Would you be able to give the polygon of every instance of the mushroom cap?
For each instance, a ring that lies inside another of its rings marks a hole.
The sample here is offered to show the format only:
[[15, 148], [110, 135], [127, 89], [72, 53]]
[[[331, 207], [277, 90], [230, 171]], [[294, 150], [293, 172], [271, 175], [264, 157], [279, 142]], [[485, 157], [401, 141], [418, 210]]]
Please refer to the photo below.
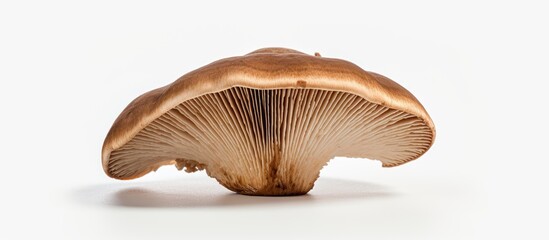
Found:
[[[184, 75], [171, 84], [148, 92], [138, 97], [127, 106], [115, 121], [107, 135], [102, 150], [102, 162], [105, 173], [111, 177], [122, 179], [130, 179], [139, 177], [157, 168], [161, 165], [183, 163], [172, 160], [163, 160], [162, 164], [155, 164], [149, 168], [139, 170], [129, 175], [120, 175], [114, 174], [110, 165], [111, 153], [124, 146], [152, 122], [179, 105], [193, 99], [235, 88], [241, 88], [261, 90], [294, 89], [325, 91], [344, 93], [359, 97], [369, 103], [415, 117], [414, 127], [420, 125], [424, 131], [420, 143], [411, 143], [411, 149], [414, 153], [402, 159], [385, 160], [382, 156], [376, 157], [382, 162], [384, 167], [396, 166], [418, 158], [430, 148], [435, 138], [435, 127], [429, 115], [419, 101], [407, 90], [395, 82], [379, 74], [363, 70], [356, 65], [345, 60], [308, 55], [294, 50], [283, 48], [265, 48], [257, 50], [246, 55], [222, 59], [190, 72]], [[344, 154], [350, 157], [369, 157], [360, 155], [361, 150]], [[392, 152], [392, 146], [385, 146], [383, 151]], [[406, 145], [410, 139], [403, 139], [402, 144]]]

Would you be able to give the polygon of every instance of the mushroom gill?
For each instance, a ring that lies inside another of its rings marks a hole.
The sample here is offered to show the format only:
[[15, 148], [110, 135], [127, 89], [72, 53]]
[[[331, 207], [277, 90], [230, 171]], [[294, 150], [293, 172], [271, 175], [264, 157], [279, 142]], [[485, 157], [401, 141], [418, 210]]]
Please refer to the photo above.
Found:
[[297, 195], [307, 193], [313, 186], [321, 169], [328, 161], [336, 156], [357, 157], [381, 160], [385, 167], [395, 166], [417, 158], [429, 149], [435, 133], [424, 120], [412, 114], [368, 101], [362, 97], [349, 92], [306, 88], [306, 82], [298, 83], [296, 88], [260, 89], [238, 86], [211, 93], [207, 93], [182, 102], [164, 113], [143, 128], [130, 140], [110, 153], [107, 169], [109, 176], [121, 179], [129, 179], [141, 176], [163, 165], [174, 164], [179, 170], [184, 169], [189, 172], [205, 169], [207, 173], [225, 187], [237, 193], [253, 195]]

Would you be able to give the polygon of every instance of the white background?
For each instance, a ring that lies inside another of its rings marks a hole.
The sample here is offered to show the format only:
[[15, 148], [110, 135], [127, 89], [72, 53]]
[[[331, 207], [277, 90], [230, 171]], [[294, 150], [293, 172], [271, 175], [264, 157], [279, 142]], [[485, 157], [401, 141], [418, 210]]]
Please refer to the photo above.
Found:
[[[0, 6], [0, 142], [1, 158], [0, 239], [137, 239], [234, 238], [333, 239], [337, 237], [360, 239], [488, 239], [496, 238], [547, 239], [548, 196], [547, 191], [549, 159], [546, 155], [547, 141], [547, 95], [549, 43], [547, 5], [528, 1], [453, 1], [381, 1], [377, 3], [361, 1], [302, 1], [251, 2], [235, 1], [166, 2], [116, 1], [1, 1]], [[250, 197], [232, 194], [202, 172], [190, 175], [168, 166], [135, 181], [124, 182], [108, 178], [101, 168], [100, 153], [103, 140], [113, 121], [127, 104], [141, 93], [167, 84], [189, 71], [221, 58], [245, 54], [259, 48], [273, 46], [287, 47], [308, 53], [320, 52], [323, 56], [347, 59], [364, 68], [390, 77], [411, 91], [426, 107], [437, 127], [437, 139], [431, 150], [418, 160], [396, 168], [383, 169], [377, 161], [335, 158], [323, 171], [314, 189], [306, 196], [286, 198]]]

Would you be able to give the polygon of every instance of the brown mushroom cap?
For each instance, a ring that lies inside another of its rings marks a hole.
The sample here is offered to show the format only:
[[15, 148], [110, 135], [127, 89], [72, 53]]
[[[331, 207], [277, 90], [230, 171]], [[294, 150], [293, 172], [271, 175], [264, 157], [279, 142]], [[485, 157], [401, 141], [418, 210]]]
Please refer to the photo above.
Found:
[[143, 94], [130, 103], [116, 119], [105, 140], [102, 151], [102, 164], [107, 176], [119, 179], [133, 179], [144, 175], [163, 165], [174, 164], [180, 170], [184, 168], [189, 172], [204, 169], [226, 187], [236, 192], [255, 195], [285, 195], [304, 194], [312, 188], [321, 168], [331, 159], [336, 156], [368, 158], [380, 160], [384, 167], [396, 166], [418, 158], [430, 148], [436, 135], [432, 120], [418, 100], [409, 92], [398, 84], [381, 75], [366, 71], [351, 63], [343, 60], [309, 55], [291, 49], [279, 48], [266, 48], [257, 50], [247, 55], [222, 59], [188, 73], [171, 84]]

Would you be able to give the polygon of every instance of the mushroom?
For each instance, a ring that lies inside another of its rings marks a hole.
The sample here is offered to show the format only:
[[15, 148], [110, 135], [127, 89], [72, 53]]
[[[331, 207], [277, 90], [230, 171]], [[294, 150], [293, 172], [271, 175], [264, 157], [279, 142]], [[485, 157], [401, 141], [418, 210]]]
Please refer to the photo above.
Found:
[[124, 180], [138, 178], [165, 165], [175, 165], [177, 169], [192, 172], [205, 169], [207, 174], [229, 190], [245, 195], [296, 195], [305, 194], [311, 190], [322, 168], [335, 156], [380, 160], [383, 167], [391, 167], [400, 165], [420, 157], [432, 146], [435, 135], [434, 124], [421, 103], [403, 87], [382, 75], [364, 70], [350, 62], [338, 59], [321, 57], [320, 54], [310, 55], [286, 48], [263, 48], [246, 55], [219, 60], [184, 75], [172, 83], [139, 96], [126, 107], [115, 121], [107, 135], [102, 150], [102, 163], [105, 173], [110, 177]]

